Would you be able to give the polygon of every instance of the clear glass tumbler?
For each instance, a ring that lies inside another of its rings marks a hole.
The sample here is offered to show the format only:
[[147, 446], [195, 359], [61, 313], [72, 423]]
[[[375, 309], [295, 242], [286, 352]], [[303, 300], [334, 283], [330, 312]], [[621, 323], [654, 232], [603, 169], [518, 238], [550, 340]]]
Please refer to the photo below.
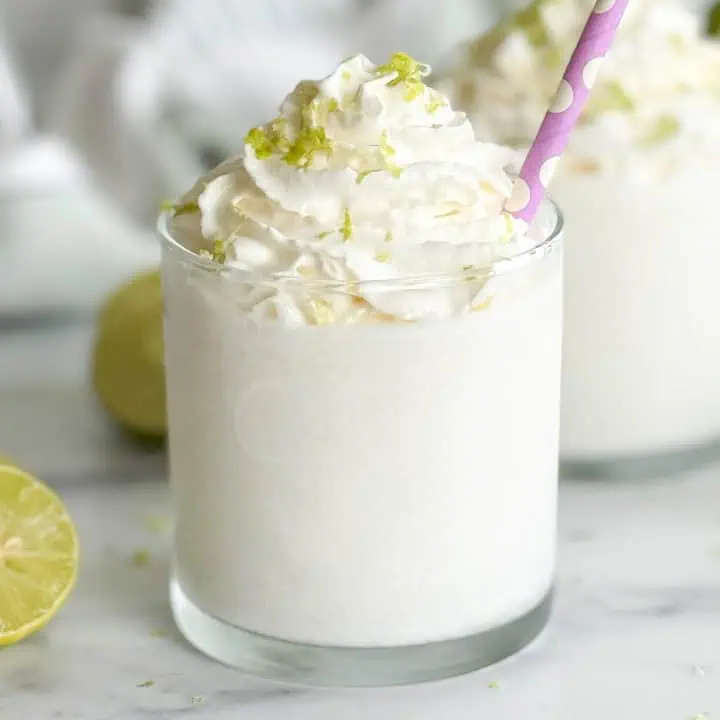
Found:
[[[177, 624], [188, 640], [207, 655], [256, 675], [303, 684], [359, 686], [418, 682], [462, 673], [496, 662], [528, 644], [545, 626], [550, 611], [556, 550], [556, 508], [562, 312], [562, 223], [558, 210], [549, 203], [544, 211], [542, 240], [523, 254], [462, 274], [338, 285], [283, 278], [259, 279], [194, 255], [168, 235], [166, 217], [161, 219], [171, 479], [177, 519], [170, 601]], [[373, 308], [393, 298], [403, 302], [474, 293], [482, 284], [484, 300], [461, 314], [403, 323]], [[311, 324], [290, 327], [279, 319], [259, 322], [244, 310], [249, 298], [282, 292], [313, 314]], [[351, 322], [336, 322], [332, 309], [345, 303], [362, 309], [369, 297], [377, 300]]]
[[[565, 473], [577, 477], [650, 477], [673, 474], [714, 461], [720, 457], [720, 337], [716, 320], [720, 304], [720, 244], [718, 240], [717, 200], [712, 190], [720, 180], [720, 169], [704, 153], [688, 152], [676, 158], [669, 149], [648, 159], [634, 158], [628, 167], [595, 167], [591, 173], [576, 160], [567, 163], [553, 180], [553, 190], [567, 212], [568, 233], [577, 241], [568, 245], [565, 260], [566, 291], [561, 428], [561, 465]], [[638, 166], [647, 168], [638, 178]]]

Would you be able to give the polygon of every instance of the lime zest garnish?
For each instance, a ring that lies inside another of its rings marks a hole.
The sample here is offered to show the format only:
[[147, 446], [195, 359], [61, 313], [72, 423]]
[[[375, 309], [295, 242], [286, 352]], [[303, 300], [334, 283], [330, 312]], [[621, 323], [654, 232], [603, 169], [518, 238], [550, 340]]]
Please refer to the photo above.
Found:
[[445, 107], [448, 103], [440, 97], [436, 96], [427, 103], [425, 107], [427, 112], [430, 114], [435, 114], [441, 107]]
[[425, 87], [422, 78], [428, 74], [429, 68], [425, 65], [418, 62], [405, 53], [398, 52], [393, 54], [387, 63], [380, 65], [375, 69], [376, 76], [395, 75], [385, 84], [389, 87], [395, 87], [402, 83], [405, 87], [404, 100], [410, 102], [423, 94]]
[[191, 214], [199, 211], [200, 209], [197, 201], [189, 201], [185, 203], [176, 204], [168, 200], [163, 200], [160, 204], [160, 208], [161, 212], [166, 212], [171, 213], [176, 217], [187, 214]]
[[512, 236], [514, 229], [514, 223], [513, 218], [509, 212], [503, 210], [502, 216], [505, 223], [505, 231], [508, 236]]
[[385, 236], [385, 242], [389, 243], [393, 241], [393, 233], [391, 230], [387, 230]]
[[376, 262], [383, 263], [388, 263], [391, 258], [391, 254], [387, 251], [380, 251], [375, 254], [374, 259]]
[[493, 689], [498, 689], [500, 686], [498, 681], [493, 681], [488, 684], [488, 688]]
[[398, 178], [403, 174], [404, 170], [401, 166], [391, 163], [387, 163], [387, 168], [393, 177]]
[[361, 184], [368, 176], [374, 172], [378, 172], [378, 170], [364, 170], [366, 171], [361, 171], [357, 173], [356, 180], [356, 184]]
[[132, 554], [131, 560], [132, 564], [138, 567], [140, 567], [148, 565], [150, 561], [150, 554], [148, 550], [144, 549], [139, 549]]
[[489, 296], [480, 302], [476, 304], [471, 306], [471, 312], [481, 312], [485, 310], [489, 309], [492, 304], [493, 300], [493, 296]]
[[250, 146], [258, 159], [266, 159], [277, 153], [287, 152], [290, 148], [290, 144], [285, 132], [287, 124], [287, 118], [279, 117], [273, 120], [266, 126], [259, 126], [251, 129], [245, 136], [245, 144]]
[[283, 158], [287, 164], [302, 168], [306, 168], [310, 166], [314, 155], [319, 152], [328, 155], [332, 154], [332, 146], [324, 128], [320, 127], [303, 127], [300, 131]]
[[347, 81], [351, 80], [352, 76], [352, 73], [348, 70], [346, 69], [341, 72], [341, 76], [343, 80]]
[[222, 263], [226, 262], [226, 244], [224, 240], [220, 239], [216, 239], [213, 244], [212, 253], [212, 258], [215, 262]]
[[497, 194], [497, 190], [489, 181], [485, 180], [481, 180], [477, 183], [481, 190], [491, 194]]
[[336, 231], [330, 230], [325, 230], [327, 231], [322, 231], [318, 233], [317, 238], [321, 240], [326, 238], [334, 233]]
[[441, 214], [436, 215], [435, 218], [437, 219], [441, 219], [451, 217], [459, 214], [461, 210], [457, 209], [453, 209]]
[[203, 702], [204, 701], [204, 697], [199, 695], [195, 695], [191, 697], [191, 704], [198, 704]]
[[154, 630], [150, 632], [151, 637], [156, 638], [162, 638], [167, 636], [167, 632], [163, 630]]
[[267, 132], [263, 127], [258, 126], [250, 130], [246, 135], [244, 140], [245, 144], [250, 146], [253, 150], [258, 159], [265, 159], [272, 156], [275, 149]]
[[663, 143], [673, 138], [679, 134], [681, 127], [679, 120], [674, 116], [665, 114], [658, 117], [649, 131], [640, 141], [640, 146], [644, 148], [651, 148]]
[[340, 108], [338, 100], [335, 98], [330, 98], [327, 104], [327, 108], [328, 112], [337, 112]]
[[136, 687], [141, 688], [148, 688], [154, 686], [155, 682], [152, 680], [145, 680], [144, 682], [138, 683]]
[[380, 147], [381, 151], [386, 157], [390, 157], [396, 155], [396, 149], [389, 144], [388, 135], [388, 130], [383, 130], [380, 136]]
[[343, 216], [343, 221], [342, 225], [339, 230], [339, 231], [343, 238], [347, 242], [351, 238], [353, 231], [353, 225], [351, 215], [349, 209], [345, 208]]
[[463, 265], [462, 267], [462, 271], [464, 272], [468, 272], [473, 270], [475, 266], [471, 265]]

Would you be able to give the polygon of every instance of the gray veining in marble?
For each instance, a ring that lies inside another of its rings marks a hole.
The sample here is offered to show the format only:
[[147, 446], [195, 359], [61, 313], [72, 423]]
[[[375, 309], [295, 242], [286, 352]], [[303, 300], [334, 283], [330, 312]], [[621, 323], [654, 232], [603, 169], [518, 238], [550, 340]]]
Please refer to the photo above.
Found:
[[[23, 394], [41, 405], [46, 401], [30, 373], [9, 388], [10, 355], [23, 353], [0, 342], [0, 452], [20, 453], [34, 469], [56, 472], [56, 481], [79, 526], [83, 553], [81, 581], [67, 606], [46, 631], [17, 646], [0, 651], [0, 720], [231, 720], [350, 720], [368, 717], [391, 720], [427, 720], [444, 717], [499, 720], [720, 720], [720, 466], [659, 481], [564, 482], [561, 495], [559, 591], [552, 628], [524, 654], [488, 670], [448, 681], [414, 687], [359, 691], [314, 691], [259, 683], [201, 657], [176, 634], [169, 614], [166, 596], [170, 509], [161, 456], [134, 451], [101, 421], [82, 379], [81, 364], [68, 359], [86, 354], [88, 334], [80, 332], [69, 344], [67, 366], [45, 374], [42, 381], [64, 396], [64, 407], [77, 409], [73, 427], [66, 428], [65, 447], [50, 445], [51, 458], [13, 427], [11, 415], [23, 406]], [[32, 414], [26, 410], [23, 422], [29, 424]], [[16, 446], [5, 448], [8, 437]]]

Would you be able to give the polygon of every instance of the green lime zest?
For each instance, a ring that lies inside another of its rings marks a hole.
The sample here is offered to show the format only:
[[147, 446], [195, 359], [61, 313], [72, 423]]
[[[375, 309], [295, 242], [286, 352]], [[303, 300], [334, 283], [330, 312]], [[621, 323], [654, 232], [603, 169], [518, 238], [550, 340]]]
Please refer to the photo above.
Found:
[[134, 552], [131, 558], [132, 564], [138, 567], [140, 567], [148, 565], [150, 561], [150, 555], [149, 550], [141, 549]]
[[303, 127], [289, 147], [283, 158], [286, 163], [298, 167], [305, 168], [309, 167], [312, 162], [313, 156], [317, 153], [323, 153], [329, 156], [332, 152], [332, 146], [324, 128], [320, 127]]
[[435, 96], [425, 105], [426, 111], [430, 114], [434, 114], [441, 108], [447, 106], [447, 102], [439, 96]]
[[356, 184], [361, 184], [370, 174], [381, 171], [377, 169], [373, 169], [371, 170], [367, 170], [358, 172], [356, 178]]
[[390, 252], [386, 251], [380, 251], [375, 254], [374, 258], [376, 262], [383, 263], [388, 263], [391, 258]]
[[265, 159], [271, 157], [275, 150], [274, 144], [272, 142], [269, 134], [265, 128], [261, 127], [255, 127], [248, 132], [245, 137], [245, 144], [250, 146], [253, 150], [258, 159]]
[[387, 230], [385, 236], [385, 242], [389, 243], [393, 241], [393, 234], [391, 230]]
[[353, 225], [351, 215], [349, 209], [345, 208], [343, 216], [343, 221], [342, 225], [339, 230], [339, 231], [343, 238], [346, 242], [352, 237], [353, 229]]
[[460, 209], [453, 209], [444, 213], [436, 215], [435, 218], [437, 219], [441, 219], [451, 217], [459, 214], [460, 213]]
[[212, 258], [215, 262], [222, 263], [226, 262], [226, 248], [225, 241], [221, 239], [216, 239], [213, 244], [212, 253]]
[[425, 87], [422, 78], [428, 74], [428, 67], [414, 59], [405, 53], [398, 52], [393, 54], [388, 62], [377, 67], [375, 71], [376, 76], [395, 75], [392, 79], [387, 82], [387, 87], [394, 87], [401, 84], [405, 86], [404, 100], [410, 102], [423, 94]]
[[190, 201], [183, 203], [176, 204], [169, 200], [165, 200], [160, 203], [160, 208], [161, 212], [166, 212], [171, 213], [176, 217], [187, 214], [192, 214], [200, 211], [197, 201]]
[[387, 130], [383, 130], [380, 137], [380, 149], [383, 155], [387, 157], [391, 157], [395, 155], [396, 151], [394, 147], [389, 144], [388, 135]]
[[675, 116], [669, 115], [663, 115], [658, 117], [649, 131], [640, 141], [640, 145], [644, 148], [651, 148], [663, 143], [677, 136], [682, 128], [679, 121]]

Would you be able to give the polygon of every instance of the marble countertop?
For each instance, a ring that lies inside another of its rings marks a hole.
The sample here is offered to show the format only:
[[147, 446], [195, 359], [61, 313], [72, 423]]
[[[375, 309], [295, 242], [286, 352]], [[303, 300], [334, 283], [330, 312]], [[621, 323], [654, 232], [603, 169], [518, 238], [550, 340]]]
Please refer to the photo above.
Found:
[[201, 657], [182, 640], [172, 625], [166, 598], [170, 515], [162, 454], [134, 448], [116, 434], [97, 409], [85, 384], [88, 329], [81, 326], [41, 331], [17, 330], [0, 335], [0, 452], [11, 455], [58, 487], [78, 524], [84, 554], [78, 587], [63, 611], [44, 632], [0, 653], [0, 720], [169, 720], [189, 717], [195, 720], [349, 720], [371, 716], [380, 720], [427, 720], [443, 717], [503, 720], [720, 720], [720, 466], [654, 481], [563, 482], [561, 496], [559, 580], [556, 610], [549, 630], [526, 652], [493, 668], [460, 678], [422, 686], [374, 690], [308, 690], [257, 682]]

